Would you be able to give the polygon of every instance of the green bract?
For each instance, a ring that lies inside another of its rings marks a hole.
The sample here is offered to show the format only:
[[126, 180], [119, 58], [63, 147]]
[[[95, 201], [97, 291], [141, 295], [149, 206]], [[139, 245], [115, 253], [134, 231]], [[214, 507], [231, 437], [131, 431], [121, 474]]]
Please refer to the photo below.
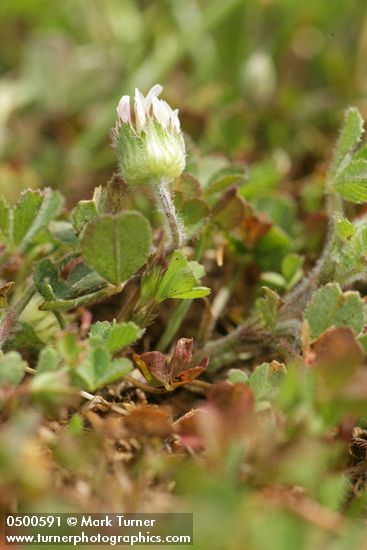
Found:
[[185, 145], [181, 133], [163, 128], [158, 122], [150, 120], [140, 134], [128, 124], [123, 124], [116, 132], [114, 140], [117, 147], [121, 173], [125, 181], [130, 185], [139, 184], [145, 184], [162, 180], [171, 181], [181, 174], [185, 166]]

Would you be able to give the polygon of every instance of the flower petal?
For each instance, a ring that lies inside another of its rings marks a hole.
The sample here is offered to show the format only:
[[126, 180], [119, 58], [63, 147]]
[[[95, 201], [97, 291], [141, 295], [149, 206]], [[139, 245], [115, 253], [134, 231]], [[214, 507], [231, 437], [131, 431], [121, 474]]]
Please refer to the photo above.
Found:
[[134, 104], [135, 116], [136, 122], [136, 126], [139, 133], [142, 130], [146, 123], [145, 102], [145, 98], [137, 88], [135, 89]]
[[153, 97], [157, 98], [161, 93], [163, 90], [163, 86], [159, 85], [161, 84], [155, 84], [150, 90], [147, 95], [145, 99], [145, 110], [148, 115], [152, 104], [152, 101]]
[[130, 97], [126, 95], [124, 95], [120, 100], [117, 109], [118, 116], [121, 122], [122, 123], [126, 123], [131, 124], [131, 116], [130, 101]]
[[174, 129], [178, 132], [180, 131], [180, 123], [178, 115], [179, 111], [180, 110], [176, 109], [171, 113], [170, 120], [171, 124]]
[[161, 126], [165, 128], [167, 127], [170, 117], [170, 111], [166, 109], [168, 108], [166, 106], [167, 104], [163, 101], [154, 97], [152, 98], [153, 112], [154, 116]]

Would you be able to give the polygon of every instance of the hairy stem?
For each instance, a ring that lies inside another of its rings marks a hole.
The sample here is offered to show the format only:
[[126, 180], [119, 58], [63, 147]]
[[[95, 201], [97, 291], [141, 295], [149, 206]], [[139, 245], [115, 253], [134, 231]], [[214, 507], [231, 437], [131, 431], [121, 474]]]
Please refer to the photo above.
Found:
[[209, 342], [195, 353], [192, 362], [196, 364], [205, 356], [209, 357], [210, 361], [208, 370], [213, 372], [221, 368], [225, 362], [222, 361], [226, 356], [231, 355], [240, 348], [252, 349], [254, 345], [258, 346], [259, 344], [266, 345], [273, 336], [262, 328], [255, 320], [251, 320], [241, 325], [225, 336]]
[[165, 230], [168, 238], [168, 243], [167, 248], [181, 248], [183, 245], [185, 240], [184, 227], [182, 222], [177, 214], [169, 188], [169, 182], [163, 180], [153, 185], [155, 196], [158, 207], [163, 217]]
[[18, 321], [20, 315], [29, 302], [36, 292], [35, 286], [31, 286], [17, 303], [12, 307], [8, 310], [1, 322], [0, 327], [0, 350], [8, 339], [14, 330]]

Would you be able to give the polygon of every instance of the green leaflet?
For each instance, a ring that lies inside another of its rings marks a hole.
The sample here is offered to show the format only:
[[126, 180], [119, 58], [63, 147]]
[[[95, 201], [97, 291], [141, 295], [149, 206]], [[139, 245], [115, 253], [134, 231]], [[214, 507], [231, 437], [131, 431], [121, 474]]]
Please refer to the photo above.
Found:
[[348, 326], [357, 334], [361, 331], [365, 323], [365, 305], [358, 292], [350, 291], [343, 293], [339, 285], [335, 283], [329, 283], [316, 291], [308, 305], [305, 312], [305, 318], [308, 322], [310, 327], [310, 336], [314, 340], [330, 327]]
[[120, 358], [112, 360], [107, 352], [99, 347], [91, 350], [87, 359], [71, 373], [77, 384], [84, 386], [90, 391], [94, 391], [98, 388], [106, 385], [118, 380], [130, 372], [133, 368], [131, 361], [125, 358]]
[[132, 322], [118, 323], [114, 320], [111, 324], [107, 321], [99, 322], [92, 325], [89, 334], [89, 339], [92, 346], [99, 346], [105, 349], [110, 353], [114, 353], [131, 344], [141, 337], [143, 331], [139, 326]]
[[59, 192], [47, 188], [41, 191], [28, 190], [23, 193], [18, 202], [13, 209], [12, 214], [13, 221], [11, 237], [12, 243], [21, 249], [25, 249], [40, 230], [47, 226], [50, 221], [58, 215], [61, 210], [63, 203], [63, 199]]
[[367, 160], [361, 159], [354, 159], [347, 165], [343, 171], [339, 174], [334, 183], [334, 187], [343, 198], [356, 204], [365, 202], [367, 199]]
[[345, 115], [344, 124], [341, 130], [339, 138], [335, 148], [334, 155], [331, 167], [331, 176], [334, 177], [340, 169], [343, 169], [345, 165], [351, 157], [351, 155], [358, 145], [364, 132], [363, 128], [364, 124], [363, 119], [357, 108], [351, 107], [346, 111]]
[[0, 357], [0, 385], [16, 385], [20, 383], [25, 373], [25, 369], [27, 365], [18, 352], [14, 351], [11, 351]]
[[155, 296], [156, 300], [160, 302], [168, 298], [187, 299], [203, 297], [210, 293], [210, 289], [206, 287], [198, 286], [199, 279], [204, 275], [203, 268], [196, 262], [189, 262], [181, 251], [176, 250], [172, 255], [169, 265], [160, 282]]
[[106, 215], [98, 217], [87, 226], [81, 241], [82, 252], [87, 264], [110, 283], [117, 285], [126, 280], [138, 270], [147, 260], [150, 254], [152, 239], [152, 233], [149, 223], [144, 216], [137, 212], [126, 212], [116, 215]]

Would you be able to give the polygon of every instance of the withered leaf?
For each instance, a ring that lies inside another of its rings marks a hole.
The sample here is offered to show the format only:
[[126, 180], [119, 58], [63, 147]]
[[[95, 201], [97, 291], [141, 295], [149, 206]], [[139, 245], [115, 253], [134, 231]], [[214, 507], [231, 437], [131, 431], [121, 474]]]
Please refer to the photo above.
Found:
[[200, 375], [206, 368], [208, 364], [208, 358], [204, 358], [199, 365], [193, 367], [189, 367], [192, 357], [193, 339], [181, 338], [177, 343], [170, 360], [165, 355], [158, 351], [146, 352], [141, 355], [133, 354], [133, 358], [138, 368], [151, 386], [158, 387], [165, 387], [167, 391], [171, 391], [180, 386], [189, 383]]
[[0, 286], [0, 309], [4, 309], [4, 308], [8, 307], [7, 295], [9, 291], [14, 285], [15, 283], [11, 281]]

